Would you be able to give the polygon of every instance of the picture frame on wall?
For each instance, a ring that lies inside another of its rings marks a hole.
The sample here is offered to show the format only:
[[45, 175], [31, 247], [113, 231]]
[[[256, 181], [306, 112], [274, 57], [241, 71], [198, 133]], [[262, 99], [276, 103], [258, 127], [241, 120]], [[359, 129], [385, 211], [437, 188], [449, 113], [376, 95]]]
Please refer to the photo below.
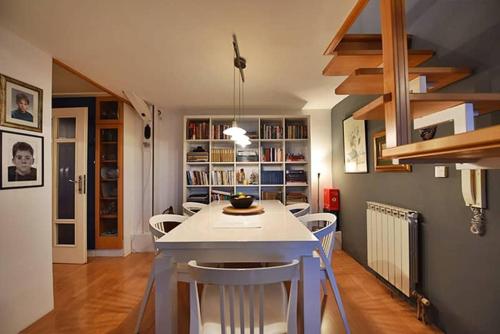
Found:
[[1, 163], [0, 184], [0, 189], [24, 188], [33, 187], [42, 187], [44, 184], [44, 165], [43, 167], [44, 148], [43, 137], [29, 134], [16, 133], [8, 131], [0, 130]]
[[43, 90], [37, 87], [1, 74], [0, 75], [0, 125], [7, 127], [20, 129], [38, 132], [42, 132], [43, 94]]
[[386, 148], [386, 135], [385, 131], [380, 131], [372, 135], [373, 146], [373, 150], [374, 166], [376, 172], [411, 172], [412, 168], [410, 164], [393, 164], [392, 159], [386, 159], [382, 157], [382, 150]]
[[344, 158], [345, 173], [367, 173], [368, 171], [367, 157], [366, 140], [366, 135], [365, 120], [355, 120], [352, 116], [343, 121]]

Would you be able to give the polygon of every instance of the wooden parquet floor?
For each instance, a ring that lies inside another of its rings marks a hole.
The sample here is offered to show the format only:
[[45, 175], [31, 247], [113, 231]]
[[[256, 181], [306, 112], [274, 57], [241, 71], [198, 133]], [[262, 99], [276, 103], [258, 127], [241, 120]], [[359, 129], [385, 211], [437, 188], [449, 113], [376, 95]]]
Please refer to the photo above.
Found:
[[[55, 309], [21, 332], [24, 333], [133, 333], [140, 303], [150, 270], [153, 257], [153, 253], [136, 253], [123, 258], [89, 258], [89, 263], [85, 265], [54, 265], [54, 277]], [[415, 310], [397, 297], [393, 297], [388, 289], [346, 253], [340, 251], [334, 253], [335, 272], [350, 324], [352, 333], [370, 334], [393, 333], [407, 334], [412, 333], [441, 333], [437, 329], [424, 325], [415, 319]], [[324, 301], [324, 309], [321, 334], [335, 334], [344, 332], [332, 292]], [[187, 284], [179, 283], [179, 333], [188, 333], [188, 295]], [[148, 304], [140, 333], [154, 334], [154, 294]]]

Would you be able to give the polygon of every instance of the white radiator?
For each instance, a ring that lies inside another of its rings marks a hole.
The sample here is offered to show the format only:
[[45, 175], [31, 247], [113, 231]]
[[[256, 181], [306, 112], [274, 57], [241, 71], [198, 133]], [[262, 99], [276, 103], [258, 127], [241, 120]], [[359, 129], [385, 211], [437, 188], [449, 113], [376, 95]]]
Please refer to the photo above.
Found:
[[418, 280], [418, 213], [415, 211], [373, 202], [367, 202], [367, 248], [368, 266], [399, 290], [409, 297], [411, 292], [413, 291]]

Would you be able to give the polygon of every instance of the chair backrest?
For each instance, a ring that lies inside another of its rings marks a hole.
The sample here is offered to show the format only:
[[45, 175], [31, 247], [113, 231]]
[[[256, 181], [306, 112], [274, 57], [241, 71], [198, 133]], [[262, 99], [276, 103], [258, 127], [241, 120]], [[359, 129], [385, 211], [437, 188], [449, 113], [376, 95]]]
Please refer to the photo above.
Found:
[[286, 206], [286, 207], [295, 217], [299, 217], [309, 213], [310, 209], [310, 204], [308, 203], [298, 203], [294, 204], [291, 204]]
[[[239, 325], [241, 334], [248, 327], [253, 334], [255, 328], [259, 328], [259, 333], [263, 333], [265, 312], [264, 307], [264, 285], [282, 283], [287, 281], [291, 282], [288, 304], [283, 299], [283, 320], [287, 322], [287, 333], [297, 333], [297, 285], [299, 274], [299, 262], [295, 260], [290, 263], [273, 267], [245, 268], [227, 268], [207, 267], [199, 266], [194, 260], [188, 263], [190, 275], [193, 279], [190, 284], [191, 304], [191, 317], [198, 317], [195, 321], [190, 323], [197, 325], [201, 331], [201, 317], [197, 283], [214, 285], [218, 287], [221, 333], [225, 334], [228, 324], [231, 333], [235, 333], [235, 323]], [[256, 323], [254, 315], [257, 312], [259, 321]]]
[[161, 214], [153, 216], [149, 219], [149, 228], [151, 233], [153, 237], [153, 243], [158, 239], [187, 219], [187, 217], [185, 216], [170, 214]]
[[[305, 225], [310, 229], [320, 242], [327, 258], [331, 263], [331, 258], [334, 247], [334, 240], [335, 242], [334, 233], [336, 230], [336, 222], [337, 218], [334, 214], [328, 213], [317, 213], [313, 214], [309, 214], [297, 218]], [[323, 223], [325, 226], [319, 226], [319, 223]]]
[[193, 215], [208, 205], [206, 204], [195, 202], [184, 202], [182, 206], [183, 206], [183, 214], [187, 216], [191, 216]]

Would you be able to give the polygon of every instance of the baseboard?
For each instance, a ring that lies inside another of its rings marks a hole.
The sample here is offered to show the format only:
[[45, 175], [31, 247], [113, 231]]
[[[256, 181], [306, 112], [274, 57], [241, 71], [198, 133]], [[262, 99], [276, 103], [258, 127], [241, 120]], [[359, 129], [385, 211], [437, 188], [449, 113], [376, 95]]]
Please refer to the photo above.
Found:
[[152, 241], [152, 237], [150, 233], [146, 233], [142, 234], [131, 235], [132, 245], [132, 252], [153, 252], [154, 250], [153, 244]]
[[126, 255], [128, 254], [125, 254], [123, 249], [100, 249], [96, 250], [88, 250], [87, 252], [87, 256], [90, 257], [121, 257]]

